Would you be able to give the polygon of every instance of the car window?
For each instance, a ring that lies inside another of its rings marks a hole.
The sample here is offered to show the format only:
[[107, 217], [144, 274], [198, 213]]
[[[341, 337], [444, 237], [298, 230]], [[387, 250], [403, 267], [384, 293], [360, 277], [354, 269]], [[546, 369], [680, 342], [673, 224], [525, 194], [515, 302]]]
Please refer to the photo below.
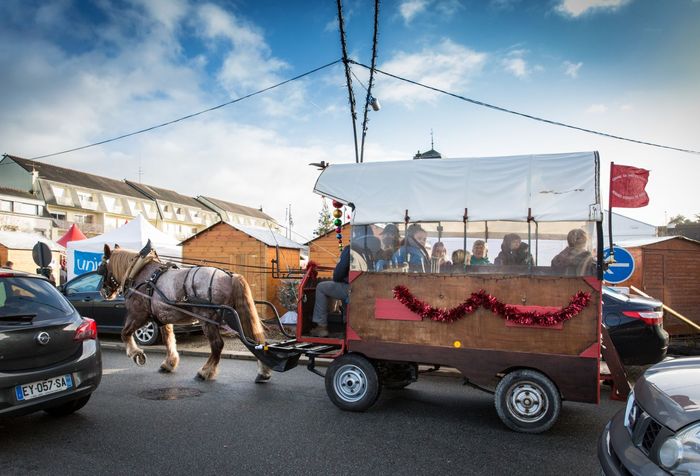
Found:
[[89, 274], [74, 280], [66, 285], [66, 294], [69, 295], [79, 293], [97, 292], [101, 286], [102, 276], [98, 274]]
[[35, 315], [34, 320], [42, 320], [64, 315], [71, 314], [74, 310], [70, 303], [60, 294], [52, 284], [45, 280], [37, 278], [15, 277], [2, 277], [0, 281], [0, 317], [27, 315]]

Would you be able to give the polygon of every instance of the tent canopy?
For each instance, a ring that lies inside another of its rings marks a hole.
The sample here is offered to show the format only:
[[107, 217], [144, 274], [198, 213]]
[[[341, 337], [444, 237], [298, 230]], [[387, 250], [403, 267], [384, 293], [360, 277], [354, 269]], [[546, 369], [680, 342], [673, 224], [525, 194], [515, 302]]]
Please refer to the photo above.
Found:
[[80, 230], [75, 223], [74, 223], [62, 237], [57, 240], [57, 243], [65, 247], [68, 242], [74, 241], [78, 241], [88, 239]]
[[537, 222], [554, 221], [600, 221], [602, 217], [599, 193], [599, 159], [596, 151], [558, 154], [428, 160], [415, 160], [331, 165], [322, 172], [317, 181], [314, 190], [318, 194], [355, 206], [354, 224], [403, 222], [407, 212], [411, 222], [430, 221], [462, 221], [466, 208], [469, 221], [527, 221], [529, 213]]
[[125, 249], [140, 250], [150, 238], [155, 250], [162, 256], [180, 258], [182, 253], [178, 240], [162, 232], [149, 223], [143, 216], [139, 215], [125, 225], [104, 234], [85, 240], [69, 242], [67, 248], [67, 256], [68, 278], [71, 279], [76, 276], [96, 269], [101, 261], [105, 243], [112, 247], [116, 244]]

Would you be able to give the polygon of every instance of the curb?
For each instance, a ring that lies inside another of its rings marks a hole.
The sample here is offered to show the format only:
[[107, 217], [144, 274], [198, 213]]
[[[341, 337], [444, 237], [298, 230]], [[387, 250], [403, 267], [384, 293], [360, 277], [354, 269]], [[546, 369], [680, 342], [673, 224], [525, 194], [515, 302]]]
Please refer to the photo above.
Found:
[[[256, 359], [250, 352], [244, 351], [228, 351], [224, 350], [220, 358], [225, 359], [249, 361], [255, 361]], [[428, 375], [446, 377], [461, 377], [461, 373], [455, 369], [449, 368], [442, 368], [435, 371], [431, 371]], [[123, 343], [111, 342], [99, 342], [102, 349], [112, 350], [125, 352], [126, 347]], [[209, 351], [202, 351], [182, 349], [177, 352], [182, 356], [209, 357]], [[328, 367], [334, 359], [320, 358], [316, 358], [316, 367]], [[165, 348], [161, 346], [150, 346], [144, 349], [147, 352], [165, 354], [166, 352]], [[301, 356], [299, 360], [299, 366], [308, 364], [309, 360], [306, 356]], [[423, 371], [431, 366], [420, 366]]]

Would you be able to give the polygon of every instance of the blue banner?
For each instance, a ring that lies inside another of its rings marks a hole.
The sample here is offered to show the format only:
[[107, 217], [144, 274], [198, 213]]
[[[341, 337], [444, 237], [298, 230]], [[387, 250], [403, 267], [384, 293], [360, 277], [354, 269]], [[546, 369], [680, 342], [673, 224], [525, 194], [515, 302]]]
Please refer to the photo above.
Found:
[[74, 252], [74, 273], [76, 276], [97, 270], [98, 266], [100, 265], [103, 255], [102, 253], [85, 252], [76, 250]]

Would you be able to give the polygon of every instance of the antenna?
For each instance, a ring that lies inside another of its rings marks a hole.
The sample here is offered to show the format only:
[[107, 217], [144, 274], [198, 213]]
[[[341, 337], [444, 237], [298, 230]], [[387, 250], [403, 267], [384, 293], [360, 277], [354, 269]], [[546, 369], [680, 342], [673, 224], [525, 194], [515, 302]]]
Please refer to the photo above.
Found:
[[430, 131], [431, 137], [431, 149], [434, 150], [434, 143], [433, 130], [431, 127], [431, 133]]

